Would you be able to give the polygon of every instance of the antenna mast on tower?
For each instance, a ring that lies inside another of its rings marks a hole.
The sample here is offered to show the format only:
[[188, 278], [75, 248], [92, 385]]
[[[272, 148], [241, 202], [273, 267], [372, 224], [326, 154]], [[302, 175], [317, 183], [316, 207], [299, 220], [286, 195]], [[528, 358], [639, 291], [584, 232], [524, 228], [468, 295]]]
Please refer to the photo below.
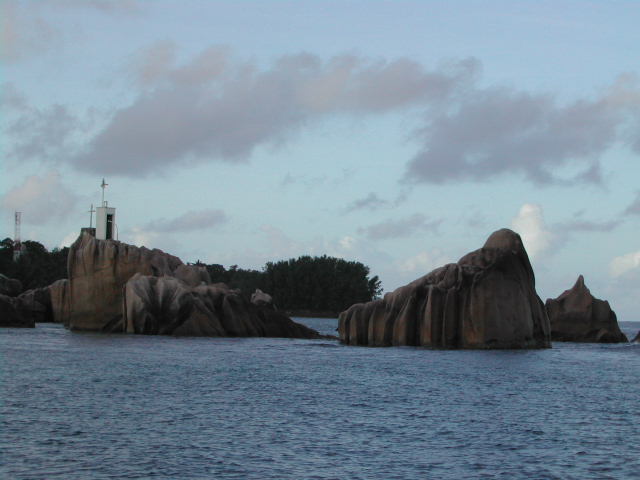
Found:
[[107, 206], [104, 199], [105, 187], [109, 185], [106, 183], [104, 178], [103, 177], [101, 185], [102, 191], [102, 207], [106, 207]]
[[22, 252], [20, 236], [21, 218], [21, 212], [15, 211], [15, 228], [14, 232], [13, 253], [13, 260], [16, 261], [20, 258]]

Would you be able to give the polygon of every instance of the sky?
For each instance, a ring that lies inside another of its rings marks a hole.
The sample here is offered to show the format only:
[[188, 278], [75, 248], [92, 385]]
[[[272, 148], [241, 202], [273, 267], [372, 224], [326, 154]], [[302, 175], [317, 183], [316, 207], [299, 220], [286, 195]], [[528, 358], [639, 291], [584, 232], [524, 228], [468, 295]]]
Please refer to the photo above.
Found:
[[26, 1], [0, 0], [0, 238], [14, 237], [14, 211], [22, 212], [21, 236], [53, 248], [69, 245], [89, 222], [89, 206], [101, 203], [101, 179], [107, 180], [105, 199], [115, 208], [119, 240], [176, 254], [185, 262], [199, 261], [259, 269], [268, 261], [323, 254], [364, 262], [388, 292], [480, 247], [492, 231], [507, 227], [521, 234], [536, 274], [537, 290], [543, 301], [571, 287], [581, 273], [595, 297], [608, 299], [620, 320], [640, 321], [640, 24], [640, 1], [332, 1], [64, 0]]

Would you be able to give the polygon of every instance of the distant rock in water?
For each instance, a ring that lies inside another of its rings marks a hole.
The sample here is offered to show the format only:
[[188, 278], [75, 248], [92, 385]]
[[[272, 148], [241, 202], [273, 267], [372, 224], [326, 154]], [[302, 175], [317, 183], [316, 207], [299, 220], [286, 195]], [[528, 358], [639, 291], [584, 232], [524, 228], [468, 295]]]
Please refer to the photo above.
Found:
[[551, 326], [551, 340], [556, 341], [583, 342], [609, 343], [628, 342], [627, 338], [621, 331], [618, 325], [616, 315], [607, 301], [594, 298], [584, 283], [584, 279], [581, 274], [572, 288], [564, 292], [555, 299], [547, 299], [545, 306], [548, 314]]
[[225, 284], [190, 286], [177, 278], [167, 276], [157, 277], [137, 274], [126, 283], [124, 297], [124, 319], [127, 333], [161, 334], [185, 336], [267, 336], [301, 338], [320, 338], [316, 331], [294, 322], [285, 315], [276, 311], [272, 308], [265, 308], [246, 301], [237, 290], [229, 289]]
[[50, 287], [53, 315], [72, 330], [199, 336], [262, 336], [312, 338], [321, 338], [318, 333], [294, 322], [271, 307], [255, 305], [243, 298], [238, 290], [233, 290], [222, 284], [212, 284], [205, 268], [193, 265], [184, 265], [179, 258], [156, 249], [152, 250], [111, 240], [98, 240], [89, 234], [82, 234], [70, 248], [68, 262], [69, 281], [57, 282]]
[[631, 340], [631, 342], [636, 343], [640, 343], [640, 330], [637, 335], [632, 339], [634, 340]]
[[536, 293], [534, 274], [519, 234], [503, 228], [491, 234], [483, 247], [466, 255], [456, 263], [446, 265], [372, 302], [354, 305], [339, 315], [339, 340], [350, 345], [388, 346], [394, 345], [425, 346], [439, 348], [487, 349], [510, 348], [550, 348], [549, 322], [542, 302]]

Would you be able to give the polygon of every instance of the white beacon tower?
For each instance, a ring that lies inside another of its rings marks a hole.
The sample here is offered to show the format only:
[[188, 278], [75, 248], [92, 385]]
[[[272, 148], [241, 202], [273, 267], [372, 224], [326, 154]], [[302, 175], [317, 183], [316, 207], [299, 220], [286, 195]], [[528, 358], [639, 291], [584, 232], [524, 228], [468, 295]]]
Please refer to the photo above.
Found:
[[103, 178], [101, 186], [102, 190], [102, 201], [101, 206], [96, 209], [96, 238], [102, 240], [114, 240], [115, 218], [115, 208], [108, 206], [108, 202], [104, 200], [105, 187], [108, 185]]

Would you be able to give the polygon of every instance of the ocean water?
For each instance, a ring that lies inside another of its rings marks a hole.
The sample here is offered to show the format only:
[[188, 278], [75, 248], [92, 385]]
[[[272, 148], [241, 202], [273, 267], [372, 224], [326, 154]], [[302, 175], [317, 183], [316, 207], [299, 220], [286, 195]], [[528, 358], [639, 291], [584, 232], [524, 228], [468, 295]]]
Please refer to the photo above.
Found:
[[[414, 348], [347, 347], [330, 340], [178, 338], [70, 333], [58, 325], [39, 324], [36, 329], [1, 329], [0, 477], [4, 479], [110, 479], [133, 478], [189, 479], [457, 479], [468, 478], [531, 479], [640, 479], [640, 344], [608, 345], [557, 343], [548, 351], [437, 351]], [[334, 319], [297, 319], [325, 333], [332, 333], [338, 322]], [[640, 328], [640, 322], [620, 324], [630, 339]]]

